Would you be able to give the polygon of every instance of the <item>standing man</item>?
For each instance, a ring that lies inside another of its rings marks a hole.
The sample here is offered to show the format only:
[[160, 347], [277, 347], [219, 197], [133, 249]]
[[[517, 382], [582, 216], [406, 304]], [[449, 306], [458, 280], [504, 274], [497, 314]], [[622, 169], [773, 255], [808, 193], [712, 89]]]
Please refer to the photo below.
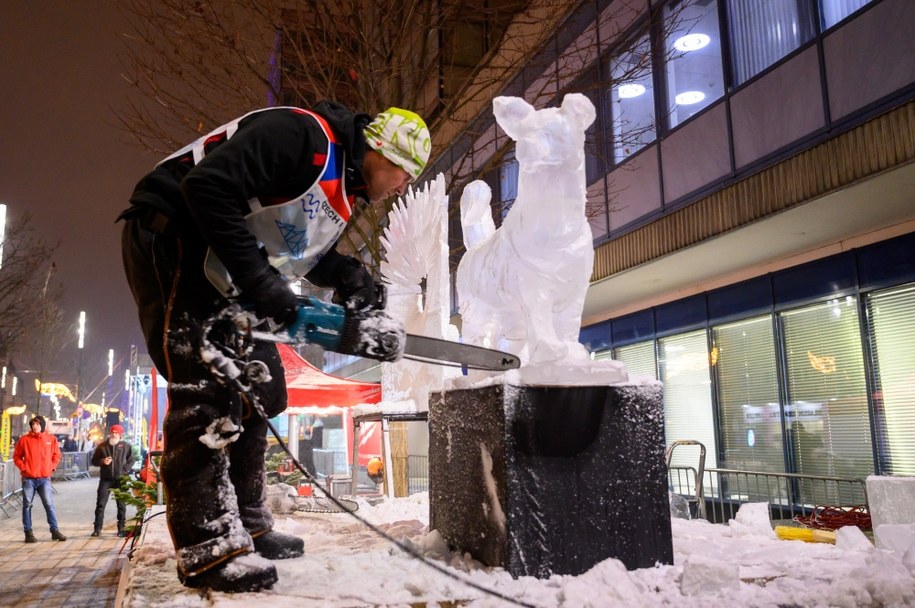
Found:
[[[111, 425], [107, 441], [99, 444], [94, 450], [91, 461], [92, 465], [100, 467], [100, 473], [94, 523], [94, 529], [91, 536], [99, 537], [103, 525], [105, 508], [109, 499], [110, 490], [119, 486], [119, 481], [122, 476], [129, 474], [135, 461], [132, 446], [121, 440], [124, 430], [120, 424]], [[117, 533], [119, 537], [125, 537], [126, 503], [116, 499], [117, 511]]]
[[[122, 249], [127, 279], [135, 299], [148, 350], [157, 368], [167, 375], [170, 407], [164, 424], [164, 454], [160, 472], [168, 496], [167, 520], [176, 549], [178, 577], [185, 586], [230, 592], [253, 591], [272, 586], [278, 577], [271, 560], [303, 555], [303, 539], [273, 530], [273, 517], [265, 502], [266, 422], [253, 407], [249, 395], [219, 383], [201, 358], [204, 326], [236, 297], [258, 318], [281, 328], [296, 321], [298, 304], [289, 282], [303, 277], [317, 286], [334, 288], [336, 300], [353, 312], [375, 304], [376, 292], [373, 279], [360, 260], [337, 253], [335, 246], [358, 202], [374, 202], [401, 193], [424, 170], [432, 145], [425, 122], [415, 113], [393, 107], [373, 118], [324, 101], [311, 110], [283, 107], [254, 111], [219, 128], [168, 157], [138, 183], [123, 218]], [[248, 357], [266, 363], [271, 377], [252, 389], [269, 418], [287, 408], [283, 368], [274, 343], [255, 342]]]
[[61, 452], [56, 438], [46, 432], [46, 420], [40, 415], [32, 418], [29, 423], [30, 432], [22, 436], [15, 445], [13, 460], [21, 472], [23, 509], [22, 517], [26, 543], [38, 542], [32, 531], [31, 511], [34, 498], [37, 492], [45, 509], [52, 539], [65, 542], [66, 538], [59, 530], [52, 497], [51, 474], [61, 459]]

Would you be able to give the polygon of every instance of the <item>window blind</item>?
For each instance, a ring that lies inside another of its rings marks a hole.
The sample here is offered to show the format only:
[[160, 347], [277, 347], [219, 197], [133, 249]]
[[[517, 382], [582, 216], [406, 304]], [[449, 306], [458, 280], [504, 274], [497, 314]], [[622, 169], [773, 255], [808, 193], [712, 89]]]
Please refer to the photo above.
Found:
[[872, 348], [876, 387], [877, 428], [882, 440], [877, 443], [883, 447], [887, 473], [894, 475], [915, 475], [915, 284], [867, 295], [867, 322]]
[[785, 472], [781, 409], [779, 401], [778, 380], [772, 315], [764, 316], [716, 327], [712, 329], [713, 345], [711, 360], [715, 374], [723, 444], [724, 468], [776, 472]]
[[[653, 341], [646, 341], [620, 347], [617, 347], [614, 351], [614, 359], [625, 364], [630, 375], [644, 376], [656, 380], [658, 379], [656, 362]], [[594, 358], [605, 358], [598, 355]]]
[[[717, 466], [715, 433], [710, 385], [709, 354], [705, 329], [658, 339], [658, 359], [660, 378], [664, 385], [665, 438], [668, 446], [675, 440], [696, 440], [704, 444], [706, 451], [706, 468]], [[671, 464], [678, 466], [698, 466], [698, 451], [684, 447], [674, 452]]]
[[[801, 474], [854, 478], [863, 477], [874, 473], [872, 444], [862, 348], [856, 299], [850, 296], [780, 314], [787, 364], [788, 402], [785, 408], [795, 470]], [[812, 504], [835, 504], [848, 499], [814, 484], [802, 489], [802, 500]]]

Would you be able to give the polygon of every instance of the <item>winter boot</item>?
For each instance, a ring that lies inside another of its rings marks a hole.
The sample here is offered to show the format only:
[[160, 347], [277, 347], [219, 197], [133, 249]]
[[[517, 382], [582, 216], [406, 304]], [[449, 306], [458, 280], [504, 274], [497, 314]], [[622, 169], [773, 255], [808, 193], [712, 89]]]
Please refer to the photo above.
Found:
[[91, 534], [92, 537], [99, 537], [101, 532], [102, 531], [98, 528], [95, 528]]
[[128, 532], [122, 527], [118, 529], [117, 536], [122, 538], [128, 536]]
[[287, 559], [302, 556], [304, 552], [304, 540], [298, 537], [281, 533], [274, 530], [268, 530], [268, 531], [253, 538], [255, 550], [264, 558], [272, 560]]
[[181, 583], [188, 587], [197, 588], [208, 588], [214, 591], [233, 593], [257, 591], [271, 587], [278, 579], [276, 569], [272, 563], [256, 554], [251, 553], [236, 557], [225, 563], [196, 575], [188, 576], [179, 572], [178, 576]]
[[36, 543], [37, 539], [36, 538], [31, 530], [27, 530], [26, 532], [25, 530], [25, 537], [24, 542], [27, 543]]
[[67, 537], [63, 535], [60, 531], [55, 529], [51, 531], [51, 538], [54, 540], [62, 541], [66, 541]]

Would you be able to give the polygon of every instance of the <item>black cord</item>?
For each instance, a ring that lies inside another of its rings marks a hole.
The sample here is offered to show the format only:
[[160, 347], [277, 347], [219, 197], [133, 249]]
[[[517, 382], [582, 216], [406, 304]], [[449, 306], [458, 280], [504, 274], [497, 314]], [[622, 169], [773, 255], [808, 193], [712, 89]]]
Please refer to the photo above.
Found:
[[257, 362], [246, 362], [244, 372], [235, 366], [235, 359], [227, 346], [213, 343], [209, 338], [209, 333], [215, 321], [221, 319], [231, 319], [235, 313], [230, 306], [204, 325], [203, 338], [204, 347], [211, 346], [217, 348], [221, 354], [208, 362], [218, 381], [229, 384], [242, 395], [247, 397], [254, 410], [264, 420], [280, 446], [307, 480], [313, 483], [336, 506], [350, 515], [377, 535], [396, 546], [408, 555], [440, 573], [458, 582], [485, 594], [524, 608], [539, 608], [538, 606], [513, 598], [465, 578], [428, 559], [413, 547], [394, 538], [344, 505], [319, 484], [312, 474], [304, 467], [292, 453], [264, 411], [257, 397], [242, 380], [253, 367], [249, 367]]

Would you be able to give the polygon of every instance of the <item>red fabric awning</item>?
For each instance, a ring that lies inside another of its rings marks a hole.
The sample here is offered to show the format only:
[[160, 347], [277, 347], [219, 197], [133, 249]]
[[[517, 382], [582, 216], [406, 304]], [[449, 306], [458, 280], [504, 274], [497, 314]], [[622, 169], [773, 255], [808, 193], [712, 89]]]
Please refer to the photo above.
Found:
[[[306, 361], [288, 345], [279, 344], [278, 349], [285, 371], [289, 408], [326, 407], [347, 407], [356, 405], [378, 403], [381, 399], [382, 393], [380, 384], [349, 380], [336, 377], [323, 372]], [[287, 413], [296, 413], [287, 409]]]

